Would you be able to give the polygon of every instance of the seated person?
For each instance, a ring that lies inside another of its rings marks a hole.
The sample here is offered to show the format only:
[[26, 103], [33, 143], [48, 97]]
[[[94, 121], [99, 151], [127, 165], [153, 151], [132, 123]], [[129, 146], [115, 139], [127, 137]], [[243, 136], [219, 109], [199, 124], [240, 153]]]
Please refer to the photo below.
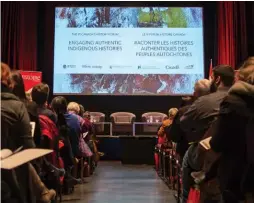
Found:
[[[36, 147], [35, 146], [31, 133], [31, 129], [29, 116], [23, 101], [20, 101], [20, 99], [12, 93], [12, 88], [18, 84], [13, 83], [11, 76], [10, 68], [5, 64], [1, 63], [1, 133], [1, 149], [9, 149], [13, 151], [22, 146], [24, 149]], [[45, 186], [41, 181], [37, 174], [32, 165], [28, 163], [29, 164], [24, 164], [12, 170], [7, 170], [1, 169], [1, 185], [7, 189], [5, 194], [2, 193], [2, 197], [4, 196], [4, 200], [2, 199], [2, 202], [10, 202], [11, 200], [17, 202], [34, 202], [34, 198], [35, 196], [37, 201], [41, 200], [41, 202], [47, 203], [54, 198], [56, 194], [54, 190], [48, 190]], [[19, 78], [23, 83], [22, 77]]]
[[56, 116], [52, 111], [48, 109], [48, 102], [47, 104], [49, 93], [49, 87], [48, 85], [44, 83], [37, 84], [39, 85], [34, 86], [31, 93], [32, 99], [38, 106], [37, 110], [39, 115], [44, 115], [48, 117], [56, 124], [57, 120]]
[[171, 141], [170, 137], [168, 140], [165, 132], [165, 129], [169, 127], [172, 123], [176, 114], [177, 114], [178, 110], [177, 108], [172, 108], [170, 109], [169, 109], [168, 113], [169, 117], [167, 119], [163, 120], [162, 125], [159, 129], [158, 134], [157, 132], [158, 136], [158, 144], [163, 144], [168, 141], [170, 142]]

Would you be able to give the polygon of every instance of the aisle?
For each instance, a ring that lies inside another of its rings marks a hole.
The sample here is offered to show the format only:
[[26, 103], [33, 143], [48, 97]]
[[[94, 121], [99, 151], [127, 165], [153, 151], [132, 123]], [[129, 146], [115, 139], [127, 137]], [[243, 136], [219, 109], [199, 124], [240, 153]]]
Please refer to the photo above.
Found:
[[81, 185], [76, 187], [73, 195], [64, 196], [64, 202], [77, 203], [174, 203], [175, 201], [172, 193], [156, 174], [152, 166], [148, 166], [123, 165], [119, 162], [100, 162], [95, 175], [91, 179], [87, 179], [88, 183]]

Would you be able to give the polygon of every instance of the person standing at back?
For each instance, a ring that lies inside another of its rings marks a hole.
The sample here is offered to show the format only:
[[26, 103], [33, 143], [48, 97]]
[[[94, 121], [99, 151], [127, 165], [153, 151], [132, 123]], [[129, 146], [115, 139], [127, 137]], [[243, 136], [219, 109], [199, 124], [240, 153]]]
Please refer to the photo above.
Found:
[[249, 193], [252, 198], [252, 203], [254, 200], [254, 60], [248, 59], [239, 70], [238, 80], [230, 89], [228, 95], [222, 103], [221, 103], [219, 116], [211, 132], [212, 139], [210, 140], [211, 149], [220, 154], [218, 176], [224, 203], [238, 203], [242, 200], [246, 199], [246, 195]]
[[181, 116], [188, 111], [189, 107], [190, 107], [192, 102], [202, 96], [206, 95], [210, 93], [210, 86], [211, 84], [209, 80], [205, 79], [201, 79], [196, 82], [194, 87], [194, 91], [193, 98], [184, 98], [182, 104], [182, 105], [179, 109], [171, 126], [166, 130], [167, 135], [171, 137], [172, 141], [177, 143], [176, 152], [179, 154], [181, 162], [182, 162], [184, 156], [189, 146], [186, 137], [185, 131], [181, 128], [180, 121]]
[[182, 129], [185, 133], [187, 141], [192, 144], [191, 145], [185, 154], [182, 165], [183, 169], [183, 193], [182, 202], [185, 203], [187, 200], [190, 188], [193, 182], [191, 175], [190, 177], [191, 172], [196, 171], [200, 171], [202, 166], [196, 158], [198, 147], [198, 143], [202, 138], [210, 126], [215, 120], [219, 113], [220, 104], [226, 96], [230, 88], [234, 82], [234, 71], [232, 67], [228, 65], [220, 65], [213, 68], [212, 79], [210, 90], [211, 93], [207, 95], [199, 97], [189, 108], [185, 114], [180, 118], [180, 124]]

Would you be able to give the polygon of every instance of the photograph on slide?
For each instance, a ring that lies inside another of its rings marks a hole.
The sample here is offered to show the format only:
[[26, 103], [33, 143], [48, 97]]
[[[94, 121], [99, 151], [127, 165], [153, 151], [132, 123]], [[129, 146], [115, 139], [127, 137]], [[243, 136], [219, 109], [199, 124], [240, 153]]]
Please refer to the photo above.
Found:
[[143, 28], [147, 27], [158, 28], [172, 28], [176, 27], [180, 28], [197, 27], [202, 27], [202, 9], [194, 7], [192, 8], [186, 7], [182, 8], [178, 7], [139, 7], [141, 8], [109, 7], [85, 8], [75, 7], [77, 8], [56, 8], [56, 28], [62, 27], [79, 28], [94, 28], [98, 27], [105, 28]]

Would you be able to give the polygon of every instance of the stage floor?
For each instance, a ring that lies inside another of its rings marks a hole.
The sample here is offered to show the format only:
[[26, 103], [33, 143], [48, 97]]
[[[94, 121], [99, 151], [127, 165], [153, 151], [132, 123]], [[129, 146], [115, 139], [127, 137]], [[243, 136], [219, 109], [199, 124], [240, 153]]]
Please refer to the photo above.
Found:
[[152, 166], [144, 165], [122, 165], [120, 162], [114, 161], [109, 162], [101, 161], [93, 177], [87, 179], [87, 183], [82, 185], [76, 186], [74, 193], [63, 197], [64, 202], [67, 201], [71, 203], [139, 203], [176, 203], [173, 193], [157, 175], [155, 171]]

